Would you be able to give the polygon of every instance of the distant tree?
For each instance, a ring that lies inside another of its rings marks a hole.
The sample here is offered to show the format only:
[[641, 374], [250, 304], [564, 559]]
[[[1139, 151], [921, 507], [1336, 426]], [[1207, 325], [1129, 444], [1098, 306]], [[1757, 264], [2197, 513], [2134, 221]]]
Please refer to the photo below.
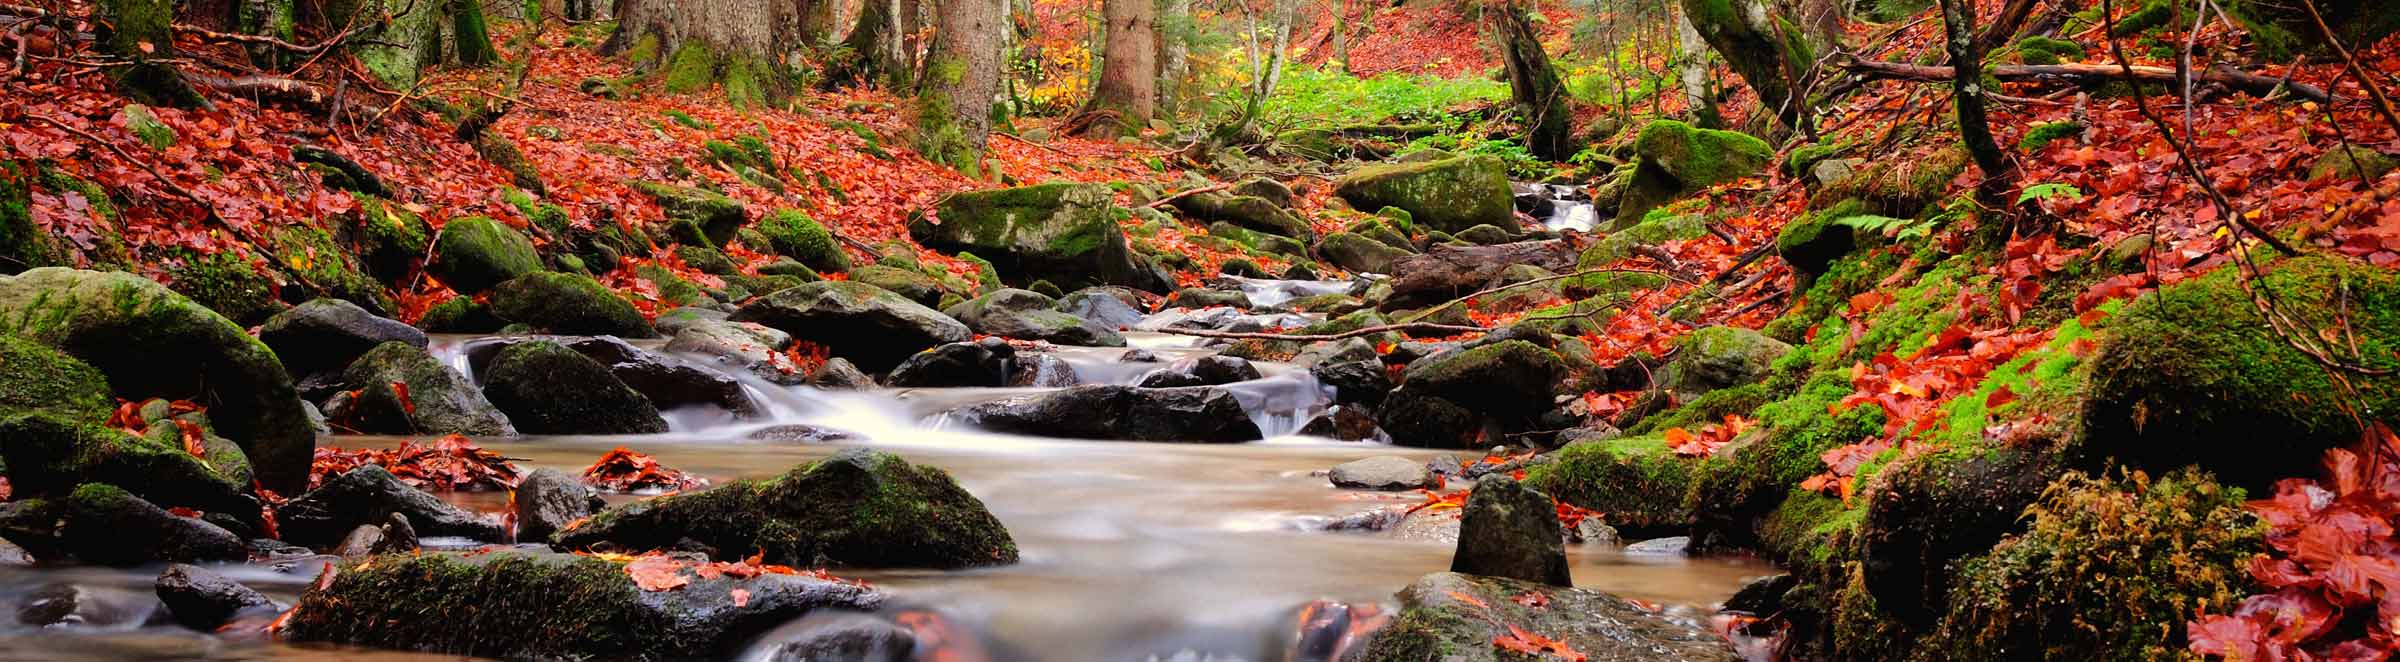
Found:
[[936, 162], [947, 164], [971, 176], [981, 175], [981, 161], [991, 127], [991, 107], [999, 88], [1003, 6], [1007, 0], [943, 0], [937, 4], [937, 31], [925, 63], [925, 71], [916, 101], [916, 145], [920, 154]]
[[1527, 9], [1513, 0], [1491, 14], [1496, 22], [1495, 31], [1499, 36], [1516, 112], [1525, 129], [1525, 141], [1528, 151], [1543, 159], [1563, 161], [1576, 152], [1569, 127], [1568, 96], [1533, 27]]

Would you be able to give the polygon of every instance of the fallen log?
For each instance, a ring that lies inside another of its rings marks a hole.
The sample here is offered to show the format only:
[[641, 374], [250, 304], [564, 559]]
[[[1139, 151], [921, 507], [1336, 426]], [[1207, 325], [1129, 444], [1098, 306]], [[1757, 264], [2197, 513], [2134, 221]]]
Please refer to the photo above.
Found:
[[[2126, 80], [2155, 83], [2172, 83], [2178, 80], [2175, 70], [2161, 67], [2090, 64], [2058, 64], [2054, 65], [1997, 65], [1986, 69], [1992, 77], [2005, 81], [2063, 80], [2083, 86]], [[2327, 103], [2332, 97], [2321, 88], [2278, 77], [2253, 74], [2220, 65], [2197, 73], [2197, 80], [2219, 84], [2259, 97], [2266, 97], [2278, 89], [2287, 90], [2298, 98]], [[1838, 68], [1873, 79], [1937, 82], [1952, 80], [1954, 73], [1951, 67], [1865, 60], [1845, 56], [1833, 64]]]

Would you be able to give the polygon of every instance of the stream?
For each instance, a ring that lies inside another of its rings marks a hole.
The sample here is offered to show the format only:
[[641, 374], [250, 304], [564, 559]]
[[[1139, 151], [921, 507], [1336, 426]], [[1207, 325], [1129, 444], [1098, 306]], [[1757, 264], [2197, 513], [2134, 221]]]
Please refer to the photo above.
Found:
[[[768, 415], [746, 422], [710, 408], [669, 411], [670, 433], [641, 436], [567, 436], [477, 440], [527, 468], [550, 467], [575, 473], [620, 444], [716, 482], [765, 477], [854, 444], [877, 448], [950, 471], [1007, 526], [1023, 552], [1019, 564], [964, 571], [838, 571], [871, 582], [894, 596], [887, 611], [932, 611], [993, 660], [1285, 660], [1297, 636], [1297, 614], [1314, 600], [1381, 604], [1420, 575], [1447, 570], [1455, 543], [1437, 536], [1325, 531], [1324, 524], [1346, 516], [1418, 503], [1419, 494], [1336, 490], [1321, 473], [1335, 464], [1382, 454], [1429, 460], [1446, 453], [1472, 459], [1474, 451], [1436, 451], [1293, 435], [1325, 405], [1329, 392], [1297, 365], [1259, 363], [1264, 378], [1228, 385], [1269, 439], [1224, 445], [1059, 440], [985, 433], [932, 415], [953, 407], [1042, 389], [882, 389], [846, 393], [780, 386], [738, 375]], [[10, 619], [0, 629], [0, 660], [210, 659], [215, 660], [449, 659], [453, 657], [269, 643], [254, 636], [210, 636], [155, 620], [154, 567], [0, 568], [0, 605], [21, 609], [46, 587], [70, 583], [123, 608], [114, 620], [36, 630]], [[1772, 566], [1746, 558], [1696, 558], [1589, 543], [1568, 547], [1575, 585], [1663, 605], [1670, 616], [1698, 621], [1749, 578], [1774, 573]], [[279, 599], [290, 601], [314, 579], [321, 558], [280, 565], [236, 564], [217, 569]], [[1120, 363], [1124, 348], [1058, 348], [1086, 383], [1131, 383], [1163, 363]], [[1127, 340], [1168, 360], [1208, 353], [1189, 337], [1136, 331]], [[794, 423], [847, 433], [851, 438], [816, 442], [753, 440], [758, 430]], [[507, 493], [448, 493], [442, 497], [470, 509], [501, 511]], [[465, 370], [464, 349], [478, 338], [436, 337], [432, 351]], [[347, 448], [397, 445], [398, 437], [342, 436], [322, 443]], [[1262, 281], [1244, 287], [1301, 295], [1333, 286]], [[765, 660], [778, 635], [770, 631], [742, 658]]]

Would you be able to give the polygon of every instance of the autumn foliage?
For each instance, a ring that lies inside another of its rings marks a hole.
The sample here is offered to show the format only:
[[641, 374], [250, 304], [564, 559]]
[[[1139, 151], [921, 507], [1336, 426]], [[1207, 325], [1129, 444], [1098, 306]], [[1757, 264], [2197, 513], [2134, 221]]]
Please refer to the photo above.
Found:
[[522, 477], [522, 472], [501, 453], [481, 448], [465, 436], [448, 434], [427, 445], [404, 439], [397, 448], [348, 450], [331, 447], [317, 447], [311, 471], [311, 488], [315, 487], [328, 477], [337, 476], [364, 465], [381, 466], [406, 484], [431, 491], [500, 491], [512, 489]]
[[2338, 448], [2326, 453], [2324, 479], [2289, 478], [2276, 484], [2273, 495], [2247, 505], [2267, 526], [2268, 551], [2250, 559], [2249, 576], [2267, 591], [2250, 597], [2226, 613], [2205, 615], [2189, 625], [2191, 651], [2236, 660], [2384, 660], [2400, 634], [2400, 536], [2400, 439], [2388, 425], [2375, 425], [2356, 449]]

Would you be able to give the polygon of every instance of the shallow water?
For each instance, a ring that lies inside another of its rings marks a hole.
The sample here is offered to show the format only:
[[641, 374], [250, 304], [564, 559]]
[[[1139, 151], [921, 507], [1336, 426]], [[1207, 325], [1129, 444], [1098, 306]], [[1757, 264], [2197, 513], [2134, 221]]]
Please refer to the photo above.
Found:
[[[858, 438], [830, 443], [752, 441], [745, 437], [768, 421], [738, 422], [711, 412], [676, 412], [673, 433], [634, 437], [562, 437], [483, 441], [526, 466], [577, 471], [619, 444], [718, 482], [768, 476], [854, 444], [878, 448], [949, 470], [1005, 523], [1022, 549], [1022, 564], [961, 572], [843, 571], [892, 592], [894, 609], [932, 610], [975, 635], [984, 650], [997, 660], [1139, 660], [1157, 658], [1283, 660], [1297, 609], [1313, 600], [1380, 602], [1421, 575], [1448, 569], [1452, 545], [1366, 533], [1324, 533], [1313, 526], [1334, 517], [1415, 503], [1419, 497], [1334, 490], [1318, 472], [1341, 462], [1387, 453], [1428, 460], [1440, 452], [1291, 436], [1231, 445], [1074, 441], [987, 434], [927, 418], [945, 408], [1039, 389], [933, 389], [839, 394], [751, 384], [774, 413], [773, 424], [802, 423], [852, 432]], [[34, 631], [0, 628], [0, 659], [380, 659], [404, 655], [290, 646], [188, 633], [170, 626]], [[1749, 578], [1774, 571], [1753, 560], [1634, 554], [1610, 545], [1570, 547], [1576, 585], [1681, 608], [1668, 613], [1695, 619]], [[1322, 388], [1293, 366], [1261, 365], [1268, 378], [1236, 385], [1244, 404], [1271, 434], [1287, 434], [1321, 405]], [[122, 590], [134, 600], [146, 596], [158, 568], [0, 570], [0, 599], [12, 604], [43, 584], [63, 581]], [[287, 600], [314, 577], [314, 567], [234, 566], [226, 573]], [[1116, 384], [1139, 378], [1139, 372], [1105, 373], [1122, 349], [1073, 349], [1060, 352], [1077, 369]], [[1134, 334], [1168, 360], [1187, 354], [1185, 339]], [[498, 510], [505, 493], [449, 495], [464, 506]], [[352, 447], [396, 444], [396, 438], [342, 437], [326, 445]]]

